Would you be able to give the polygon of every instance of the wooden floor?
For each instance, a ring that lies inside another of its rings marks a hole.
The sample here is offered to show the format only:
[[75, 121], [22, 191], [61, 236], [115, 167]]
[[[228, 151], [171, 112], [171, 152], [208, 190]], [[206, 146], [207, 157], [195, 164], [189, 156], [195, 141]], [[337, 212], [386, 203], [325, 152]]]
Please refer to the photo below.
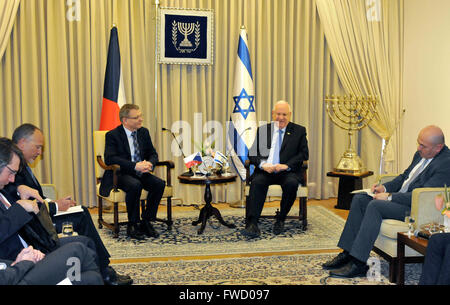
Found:
[[[198, 257], [192, 256], [186, 256], [174, 258], [155, 258], [111, 259], [111, 263], [125, 263], [142, 262], [172, 260], [179, 260], [177, 259], [185, 260], [208, 259], [215, 259], [237, 257], [262, 256], [281, 255], [304, 254], [323, 253], [338, 252], [338, 250], [310, 250], [306, 251], [298, 251], [274, 253], [254, 253], [226, 255], [215, 255]], [[337, 198], [331, 198], [326, 200], [320, 200], [308, 199], [308, 205], [311, 206], [315, 205], [317, 206], [321, 206], [331, 211], [342, 218], [347, 219], [349, 211], [334, 208], [337, 202]], [[190, 206], [173, 206], [172, 212], [175, 214], [179, 211], [188, 211], [197, 210], [202, 207]], [[227, 209], [235, 209], [227, 203], [214, 203], [214, 206], [220, 210]], [[279, 207], [279, 201], [274, 201], [265, 203], [265, 207]], [[97, 208], [90, 208], [90, 214], [97, 214]], [[298, 208], [298, 201], [296, 201], [292, 209]], [[121, 210], [125, 212], [125, 207], [121, 207]], [[160, 206], [160, 209], [165, 209], [165, 206]]]

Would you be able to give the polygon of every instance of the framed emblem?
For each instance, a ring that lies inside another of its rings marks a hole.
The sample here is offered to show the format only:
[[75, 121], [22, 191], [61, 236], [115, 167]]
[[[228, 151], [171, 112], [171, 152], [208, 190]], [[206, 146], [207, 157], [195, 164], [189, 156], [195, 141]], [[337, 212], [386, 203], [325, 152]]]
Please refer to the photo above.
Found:
[[158, 63], [169, 64], [182, 64], [213, 65], [213, 52], [214, 14], [213, 10], [205, 9], [160, 8], [158, 22]]

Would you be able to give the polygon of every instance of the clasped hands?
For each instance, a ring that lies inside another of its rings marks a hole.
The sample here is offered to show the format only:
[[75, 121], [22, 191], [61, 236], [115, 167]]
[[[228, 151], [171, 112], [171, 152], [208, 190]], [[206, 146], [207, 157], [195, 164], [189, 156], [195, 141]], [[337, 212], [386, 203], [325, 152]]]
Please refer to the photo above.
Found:
[[261, 166], [264, 171], [268, 173], [277, 173], [282, 171], [286, 171], [288, 168], [289, 167], [285, 164], [276, 164], [266, 163]]
[[153, 168], [153, 164], [151, 162], [144, 160], [143, 161], [137, 162], [135, 168], [136, 171], [143, 173], [149, 173], [151, 172]]
[[390, 193], [387, 193], [385, 188], [383, 185], [379, 184], [374, 184], [371, 188], [372, 193], [374, 193], [374, 197], [372, 198], [379, 200], [388, 200], [389, 194]]
[[10, 265], [13, 266], [18, 263], [25, 260], [31, 261], [35, 263], [41, 260], [45, 257], [45, 254], [38, 250], [33, 248], [32, 246], [28, 246], [27, 248], [22, 249], [20, 253], [17, 255], [16, 260]]

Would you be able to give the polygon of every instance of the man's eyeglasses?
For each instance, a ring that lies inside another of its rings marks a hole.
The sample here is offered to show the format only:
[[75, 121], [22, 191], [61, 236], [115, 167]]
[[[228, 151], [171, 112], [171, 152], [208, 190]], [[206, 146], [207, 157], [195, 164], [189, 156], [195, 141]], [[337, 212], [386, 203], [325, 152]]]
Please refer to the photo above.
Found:
[[19, 172], [18, 171], [11, 169], [7, 164], [6, 167], [9, 171], [11, 175], [15, 175]]
[[135, 120], [136, 119], [143, 118], [143, 115], [137, 115], [139, 116], [132, 117], [128, 117], [126, 118]]

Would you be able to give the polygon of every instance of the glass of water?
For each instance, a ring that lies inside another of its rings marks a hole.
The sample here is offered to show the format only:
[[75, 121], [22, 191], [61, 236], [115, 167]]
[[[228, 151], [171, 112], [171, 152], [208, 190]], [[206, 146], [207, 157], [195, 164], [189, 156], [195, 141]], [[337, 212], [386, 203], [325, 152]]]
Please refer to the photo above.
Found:
[[63, 222], [62, 225], [62, 234], [65, 236], [72, 236], [73, 234], [73, 223], [71, 222]]

